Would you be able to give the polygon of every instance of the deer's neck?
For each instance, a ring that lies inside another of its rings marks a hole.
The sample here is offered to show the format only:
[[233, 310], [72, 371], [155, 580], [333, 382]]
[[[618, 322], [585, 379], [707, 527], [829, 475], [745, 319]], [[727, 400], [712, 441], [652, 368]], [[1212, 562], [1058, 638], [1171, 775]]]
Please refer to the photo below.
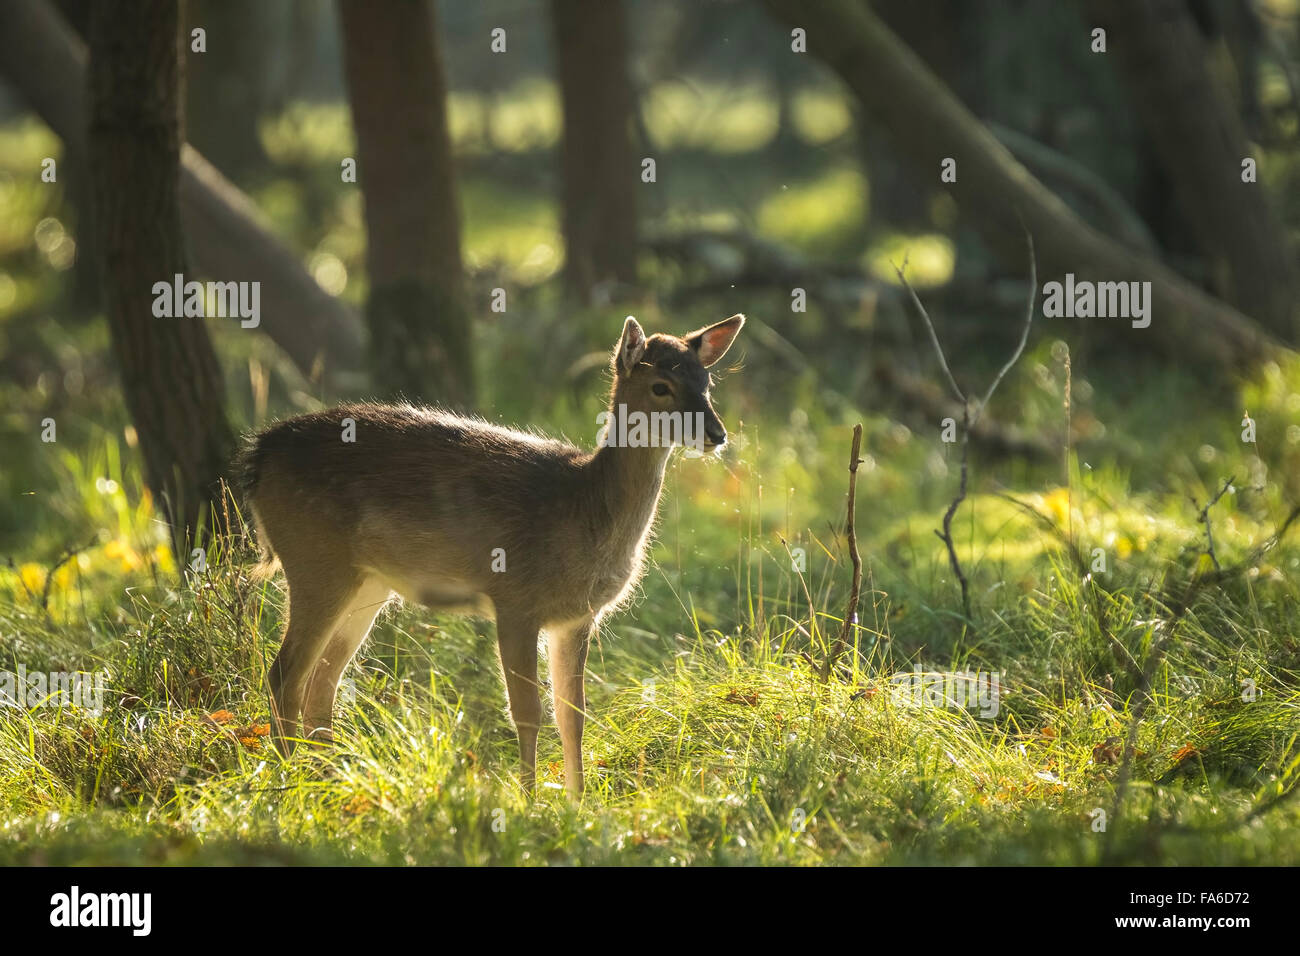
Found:
[[609, 523], [607, 532], [617, 539], [625, 539], [631, 547], [639, 544], [653, 520], [668, 458], [673, 450], [669, 447], [638, 447], [604, 446], [596, 450], [588, 466], [593, 482], [594, 497], [601, 506], [599, 510]]

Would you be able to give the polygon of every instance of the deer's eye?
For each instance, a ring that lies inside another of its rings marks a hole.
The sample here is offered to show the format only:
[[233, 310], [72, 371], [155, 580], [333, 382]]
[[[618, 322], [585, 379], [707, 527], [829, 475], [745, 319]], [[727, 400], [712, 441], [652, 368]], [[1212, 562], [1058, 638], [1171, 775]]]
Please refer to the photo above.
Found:
[[670, 390], [668, 386], [661, 382], [657, 382], [652, 385], [652, 392], [657, 396], [666, 396], [670, 394]]

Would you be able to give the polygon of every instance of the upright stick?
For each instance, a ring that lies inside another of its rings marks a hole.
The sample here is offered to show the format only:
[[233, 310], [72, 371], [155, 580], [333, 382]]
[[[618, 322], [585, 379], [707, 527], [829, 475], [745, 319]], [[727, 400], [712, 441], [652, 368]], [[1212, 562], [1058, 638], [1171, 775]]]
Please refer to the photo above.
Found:
[[861, 561], [857, 545], [855, 527], [855, 505], [857, 470], [862, 460], [860, 456], [862, 433], [862, 426], [859, 422], [854, 428], [849, 470], [850, 475], [847, 502], [846, 536], [853, 569], [850, 599], [845, 614], [842, 629], [834, 645], [828, 652], [823, 671], [823, 679], [827, 679], [845, 648], [849, 646], [851, 629], [856, 625], [862, 575]]

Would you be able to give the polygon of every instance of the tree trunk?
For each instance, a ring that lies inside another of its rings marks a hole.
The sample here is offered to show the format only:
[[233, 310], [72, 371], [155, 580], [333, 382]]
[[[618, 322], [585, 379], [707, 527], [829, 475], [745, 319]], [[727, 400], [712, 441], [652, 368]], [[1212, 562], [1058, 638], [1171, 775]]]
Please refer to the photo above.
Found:
[[[270, 232], [252, 202], [190, 147], [183, 150], [180, 189], [181, 215], [196, 267], [206, 276], [220, 280], [243, 278], [261, 281], [262, 331], [284, 351], [304, 375], [313, 381], [358, 367], [364, 341], [361, 321], [346, 303], [326, 293], [303, 267], [296, 254]], [[86, 49], [51, 5], [41, 0], [3, 0], [0, 4], [0, 72], [64, 142], [66, 158], [85, 157], [86, 121]], [[81, 250], [94, 249], [93, 243], [79, 244]]]
[[1025, 267], [1025, 227], [1034, 235], [1043, 282], [1061, 279], [1070, 272], [1080, 281], [1151, 281], [1150, 327], [1137, 329], [1124, 319], [1060, 320], [1105, 323], [1106, 333], [1135, 348], [1150, 347], [1212, 367], [1234, 369], [1266, 358], [1276, 344], [1264, 330], [1239, 312], [1188, 283], [1158, 261], [1123, 247], [1089, 226], [1031, 175], [865, 4], [851, 0], [832, 0], [806, 5], [795, 0], [765, 0], [768, 7], [785, 23], [807, 29], [809, 51], [829, 65], [893, 137], [905, 156], [938, 181], [943, 159], [957, 159], [957, 183], [943, 184], [957, 202], [962, 213], [1010, 268]]
[[1294, 252], [1282, 227], [1272, 213], [1263, 184], [1242, 182], [1242, 159], [1259, 154], [1249, 146], [1243, 125], [1207, 66], [1207, 48], [1183, 0], [1090, 0], [1087, 6], [1099, 25], [1107, 29], [1108, 55], [1114, 57], [1129, 88], [1134, 109], [1150, 135], [1156, 156], [1172, 183], [1180, 208], [1191, 226], [1200, 250], [1210, 261], [1209, 273], [1217, 293], [1286, 341], [1300, 342], [1300, 311], [1296, 310], [1297, 275]]
[[564, 132], [561, 150], [563, 226], [566, 248], [566, 285], [582, 301], [591, 301], [593, 286], [611, 281], [630, 285], [636, 282], [637, 246], [636, 191], [640, 181], [633, 136], [635, 101], [628, 73], [625, 7], [622, 0], [551, 0], [559, 85], [564, 117]]
[[125, 397], [137, 432], [147, 480], [171, 526], [179, 565], [205, 524], [234, 441], [224, 414], [224, 390], [220, 370], [202, 319], [154, 317], [153, 285], [185, 271], [178, 197], [180, 148], [178, 12], [173, 0], [126, 0], [94, 5], [90, 35], [90, 166], [96, 200], [95, 220], [102, 257], [103, 296]]
[[445, 86], [431, 0], [402, 0], [379, 9], [363, 0], [340, 0], [346, 74], [358, 147], [358, 181], [363, 184], [368, 239], [367, 262], [371, 286], [367, 309], [372, 341], [371, 359], [376, 385], [406, 396], [466, 405], [473, 403], [474, 380], [470, 322], [465, 295], [452, 152], [446, 117]]

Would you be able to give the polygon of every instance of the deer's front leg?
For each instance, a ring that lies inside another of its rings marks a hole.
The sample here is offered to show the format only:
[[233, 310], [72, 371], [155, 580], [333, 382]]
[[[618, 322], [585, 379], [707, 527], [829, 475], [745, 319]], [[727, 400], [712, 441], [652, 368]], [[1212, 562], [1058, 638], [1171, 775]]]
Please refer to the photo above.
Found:
[[575, 799], [581, 797], [584, 787], [582, 744], [585, 715], [585, 698], [584, 675], [593, 622], [588, 619], [568, 627], [556, 628], [549, 632], [549, 660], [555, 715], [561, 738], [564, 756], [566, 791]]
[[537, 675], [538, 639], [539, 625], [526, 615], [499, 609], [497, 616], [498, 644], [512, 717], [516, 728], [519, 745], [521, 766], [520, 777], [525, 791], [531, 792], [535, 782], [536, 760], [536, 747], [542, 712]]

